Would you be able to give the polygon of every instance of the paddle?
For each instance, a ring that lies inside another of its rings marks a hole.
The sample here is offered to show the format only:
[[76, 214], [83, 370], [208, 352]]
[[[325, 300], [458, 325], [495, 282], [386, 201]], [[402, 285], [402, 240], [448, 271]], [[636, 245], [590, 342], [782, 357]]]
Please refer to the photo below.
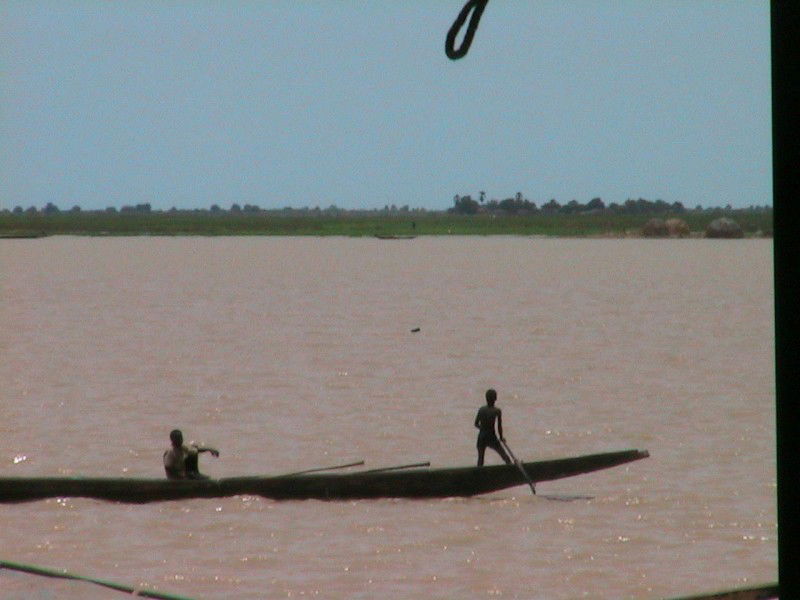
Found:
[[360, 466], [365, 464], [363, 460], [360, 461], [341, 465], [326, 467], [322, 467], [305, 470], [297, 472], [290, 473], [282, 475], [284, 477], [299, 475], [323, 471], [333, 470], [346, 468], [354, 466]]
[[536, 493], [534, 483], [528, 474], [525, 470], [522, 462], [517, 459], [505, 440], [501, 438], [501, 443], [513, 461], [525, 478], [532, 491], [535, 496]]

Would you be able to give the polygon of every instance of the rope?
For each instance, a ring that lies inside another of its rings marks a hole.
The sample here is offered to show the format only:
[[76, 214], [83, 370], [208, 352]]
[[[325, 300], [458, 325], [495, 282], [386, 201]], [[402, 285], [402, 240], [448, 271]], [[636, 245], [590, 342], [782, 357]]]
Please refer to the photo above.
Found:
[[[446, 37], [445, 48], [446, 55], [452, 60], [456, 60], [465, 56], [469, 49], [482, 14], [487, 4], [488, 0], [468, 0], [462, 9], [448, 32]], [[464, 38], [461, 45], [457, 50], [454, 46], [456, 39], [470, 12], [472, 13]]]

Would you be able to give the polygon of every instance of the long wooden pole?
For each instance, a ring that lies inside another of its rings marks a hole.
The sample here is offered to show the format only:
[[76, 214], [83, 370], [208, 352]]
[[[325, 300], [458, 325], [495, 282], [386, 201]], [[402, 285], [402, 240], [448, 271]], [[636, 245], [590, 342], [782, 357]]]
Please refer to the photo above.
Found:
[[118, 591], [143, 597], [161, 600], [192, 600], [186, 597], [138, 588], [101, 579], [72, 574], [64, 571], [23, 564], [0, 560], [0, 569], [7, 569], [26, 573], [36, 575], [62, 579], [83, 581]]
[[502, 444], [513, 461], [522, 473], [531, 489], [532, 493], [535, 495], [536, 493], [534, 483], [531, 478], [526, 471], [522, 463], [518, 460], [505, 440], [501, 440]]
[[430, 461], [415, 463], [411, 464], [395, 466], [379, 468], [363, 471], [365, 473], [372, 473], [385, 471], [407, 469], [405, 468], [426, 467], [430, 466]]
[[315, 468], [287, 474], [281, 476], [285, 477], [317, 472], [324, 471], [340, 469], [346, 468], [354, 466], [360, 466], [365, 464], [363, 460], [342, 465], [338, 465], [329, 467], [323, 467]]

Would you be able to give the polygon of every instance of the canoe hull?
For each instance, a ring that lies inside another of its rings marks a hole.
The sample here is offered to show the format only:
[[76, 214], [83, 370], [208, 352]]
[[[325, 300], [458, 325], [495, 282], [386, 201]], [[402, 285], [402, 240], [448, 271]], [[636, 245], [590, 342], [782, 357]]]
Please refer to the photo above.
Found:
[[[138, 503], [195, 498], [215, 498], [242, 495], [253, 495], [280, 500], [299, 499], [345, 499], [398, 497], [415, 498], [461, 497], [478, 495], [526, 484], [526, 480], [516, 465], [491, 465], [493, 466], [347, 473], [336, 473], [305, 475], [236, 477], [213, 480], [172, 481], [164, 479], [63, 477], [35, 478], [0, 478], [0, 502], [20, 502], [60, 497], [83, 497], [130, 503]], [[524, 463], [525, 470], [534, 482], [548, 481], [613, 467], [647, 457], [647, 451], [627, 450], [623, 451]]]

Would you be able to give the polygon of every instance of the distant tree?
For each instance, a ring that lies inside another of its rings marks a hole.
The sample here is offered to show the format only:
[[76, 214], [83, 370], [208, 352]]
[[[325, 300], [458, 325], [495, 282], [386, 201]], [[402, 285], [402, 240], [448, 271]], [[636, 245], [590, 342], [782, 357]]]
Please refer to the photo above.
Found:
[[110, 206], [105, 209], [105, 211], [106, 213], [113, 214], [117, 213], [117, 208], [113, 206]]
[[685, 208], [683, 204], [681, 202], [675, 201], [677, 202], [673, 202], [671, 206], [671, 210], [676, 213], [681, 213], [685, 212]]
[[38, 211], [36, 207], [34, 206], [30, 206], [29, 208], [25, 210], [25, 213], [31, 215], [39, 214], [38, 213]]
[[81, 211], [81, 207], [78, 205], [74, 205], [70, 210], [71, 213], [80, 213]]
[[654, 204], [654, 210], [659, 213], [668, 212], [671, 207], [668, 203], [660, 199], [657, 199]]
[[454, 206], [450, 210], [450, 212], [461, 214], [476, 214], [479, 210], [479, 203], [472, 199], [470, 195], [460, 197], [455, 195]]
[[574, 199], [565, 205], [561, 207], [560, 212], [567, 214], [574, 214], [582, 211], [583, 207], [577, 200]]
[[597, 197], [589, 201], [586, 206], [586, 210], [603, 210], [605, 207], [605, 205], [601, 198]]
[[542, 205], [541, 210], [544, 212], [557, 212], [561, 207], [559, 203], [555, 199], [551, 199], [546, 203]]
[[623, 206], [626, 213], [631, 214], [649, 214], [655, 212], [658, 207], [661, 210], [666, 210], [669, 206], [664, 202], [659, 200], [661, 206], [659, 207], [654, 203], [648, 200], [641, 198], [636, 200], [630, 199], [626, 200]]
[[479, 200], [480, 204], [483, 204], [485, 200], [486, 191], [480, 191], [479, 194]]
[[21, 206], [18, 205], [13, 208], [12, 213], [16, 215], [20, 215], [24, 212]]
[[623, 210], [625, 213], [634, 214], [638, 212], [638, 208], [637, 204], [635, 200], [628, 198], [623, 204]]
[[239, 204], [235, 203], [231, 205], [230, 210], [231, 213], [238, 214], [242, 212], [242, 210]]
[[60, 212], [59, 208], [54, 204], [52, 202], [48, 202], [44, 208], [43, 211], [45, 215], [57, 214]]
[[222, 210], [219, 205], [215, 204], [213, 204], [212, 206], [211, 204], [210, 211], [212, 213], [217, 214], [222, 212]]
[[144, 203], [140, 204], [135, 205], [135, 211], [138, 212], [143, 212], [147, 213], [151, 212], [151, 207], [150, 203]]
[[647, 214], [653, 212], [653, 204], [652, 202], [642, 198], [636, 200], [637, 211], [641, 214]]
[[498, 204], [498, 208], [509, 213], [513, 213], [517, 211], [518, 206], [514, 198], [507, 198], [502, 200]]

